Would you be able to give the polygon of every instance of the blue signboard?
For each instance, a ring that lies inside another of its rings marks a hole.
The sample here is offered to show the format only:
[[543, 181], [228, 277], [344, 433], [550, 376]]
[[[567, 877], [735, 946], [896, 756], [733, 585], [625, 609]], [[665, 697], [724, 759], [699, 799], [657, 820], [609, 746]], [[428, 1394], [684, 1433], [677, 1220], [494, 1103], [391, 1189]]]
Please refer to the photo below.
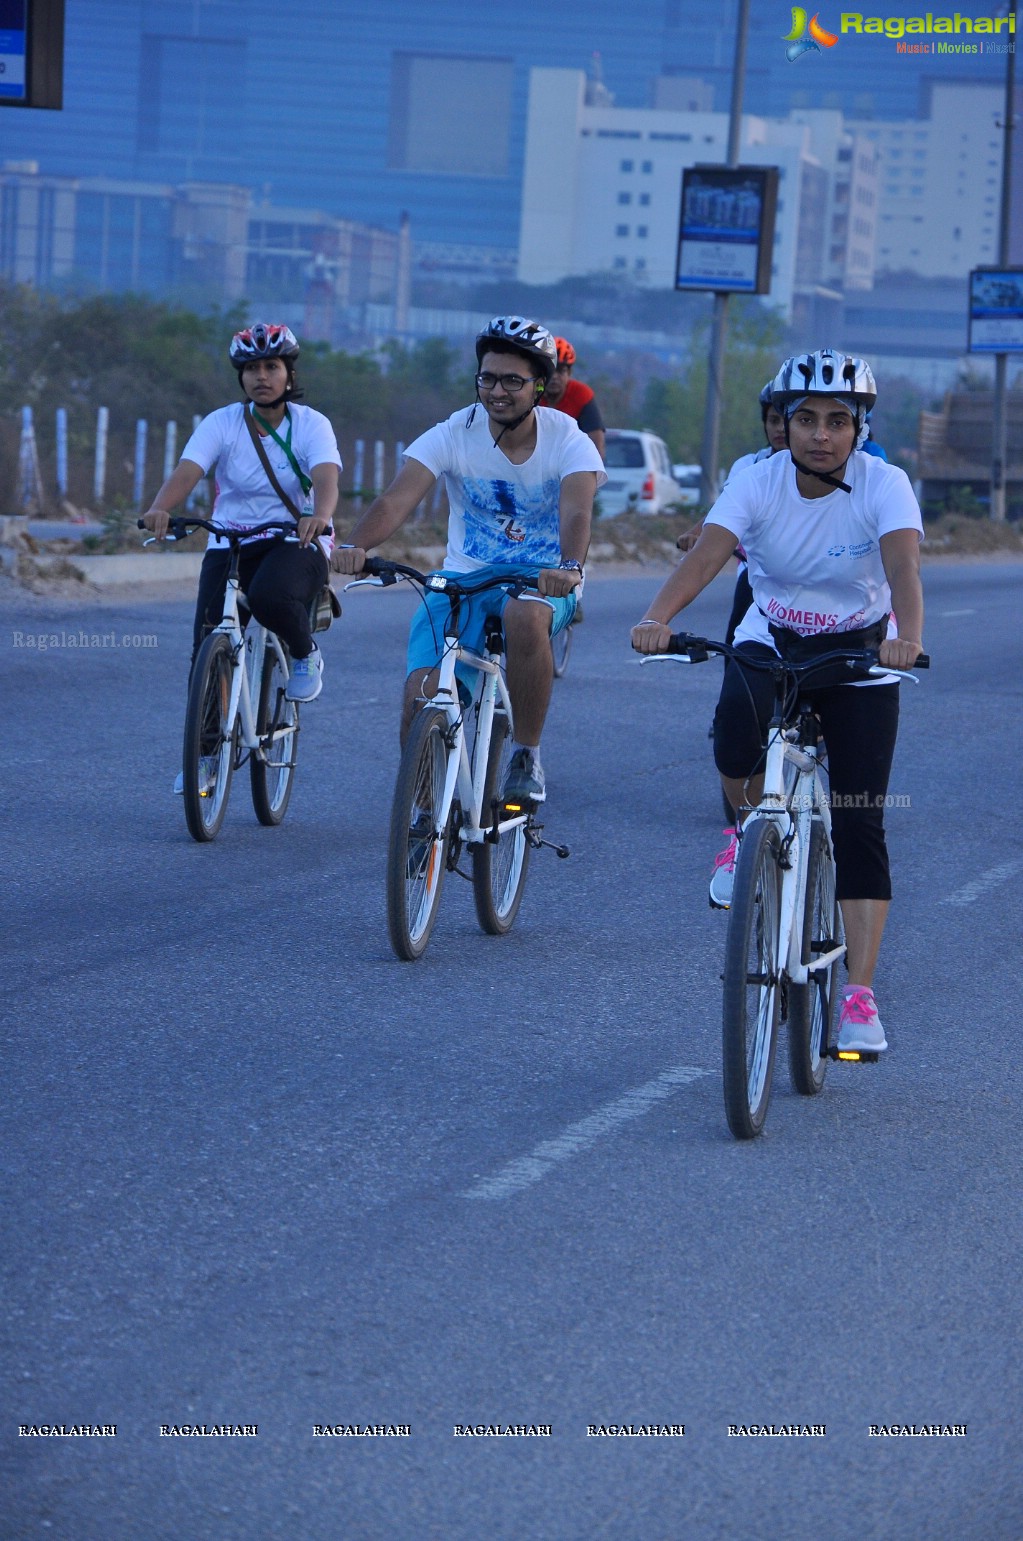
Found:
[[777, 167], [745, 167], [697, 166], [684, 170], [675, 281], [675, 288], [761, 294], [770, 292], [771, 261], [778, 180]]
[[982, 353], [1023, 353], [1023, 269], [973, 269], [970, 275], [968, 351]]
[[27, 98], [27, 14], [28, 0], [0, 0], [0, 98], [23, 103]]

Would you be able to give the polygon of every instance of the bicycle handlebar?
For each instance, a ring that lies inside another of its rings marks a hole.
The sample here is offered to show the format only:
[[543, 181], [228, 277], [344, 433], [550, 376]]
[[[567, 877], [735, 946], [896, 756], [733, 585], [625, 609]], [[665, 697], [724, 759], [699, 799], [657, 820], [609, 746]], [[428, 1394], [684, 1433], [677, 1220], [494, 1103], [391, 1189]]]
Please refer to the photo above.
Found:
[[[270, 531], [278, 531], [284, 534], [292, 534], [298, 529], [294, 521], [270, 521], [243, 530], [220, 526], [209, 520], [184, 516], [170, 518], [166, 539], [179, 540], [186, 538], [190, 530], [201, 528], [218, 538], [226, 539], [231, 545]], [[147, 529], [144, 519], [139, 518], [136, 525], [140, 529]]]
[[[683, 655], [692, 663], [705, 662], [712, 652], [727, 658], [735, 658], [747, 667], [769, 671], [781, 666], [796, 676], [802, 676], [826, 665], [845, 663], [851, 668], [876, 668], [889, 673], [908, 673], [880, 663], [878, 649], [836, 649], [801, 663], [794, 663], [779, 656], [772, 659], [754, 658], [730, 645], [682, 632], [673, 634], [663, 656]], [[911, 667], [925, 669], [930, 667], [930, 656], [921, 652]]]
[[444, 593], [457, 597], [467, 597], [496, 588], [506, 587], [513, 595], [536, 587], [536, 581], [517, 576], [499, 577], [491, 576], [473, 583], [471, 574], [456, 577], [439, 573], [424, 573], [406, 564], [381, 558], [367, 557], [361, 575], [378, 578], [384, 586], [389, 586], [404, 578], [419, 585], [425, 590]]

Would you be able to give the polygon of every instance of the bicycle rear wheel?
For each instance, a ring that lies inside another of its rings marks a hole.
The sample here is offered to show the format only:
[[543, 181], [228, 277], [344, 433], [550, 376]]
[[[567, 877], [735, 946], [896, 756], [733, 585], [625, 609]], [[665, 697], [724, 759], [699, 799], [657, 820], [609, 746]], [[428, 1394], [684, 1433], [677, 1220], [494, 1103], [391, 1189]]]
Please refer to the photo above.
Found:
[[436, 916], [446, 868], [450, 828], [449, 821], [438, 831], [449, 750], [445, 737], [448, 722], [443, 712], [428, 707], [421, 710], [413, 722], [402, 753], [392, 806], [387, 875], [387, 911], [389, 936], [394, 953], [403, 961], [416, 961], [426, 949]]
[[723, 1068], [725, 1108], [729, 1127], [736, 1139], [752, 1139], [761, 1133], [769, 1105], [780, 1008], [780, 916], [781, 872], [778, 862], [780, 842], [777, 826], [768, 819], [752, 819], [741, 840], [728, 921], [723, 978]]
[[297, 755], [299, 727], [299, 703], [286, 701], [287, 670], [283, 669], [274, 649], [268, 646], [264, 653], [256, 724], [257, 736], [262, 740], [274, 733], [273, 741], [265, 746], [263, 759], [253, 752], [249, 760], [252, 801], [259, 822], [266, 826], [277, 826], [283, 820], [292, 791]]
[[183, 785], [185, 816], [190, 835], [198, 842], [208, 842], [216, 837], [224, 818], [234, 766], [236, 732], [227, 730], [234, 665], [233, 644], [223, 632], [213, 632], [204, 640], [194, 666], [186, 709], [183, 754]]
[[573, 627], [571, 623], [551, 638], [551, 645], [554, 677], [560, 679], [565, 674], [571, 649]]
[[[489, 935], [504, 935], [511, 929], [521, 902], [528, 864], [529, 846], [524, 823], [501, 835], [496, 844], [486, 840], [472, 846], [472, 874], [475, 905], [480, 926]], [[503, 750], [509, 728], [506, 714], [495, 712], [489, 749], [488, 768], [485, 780], [481, 818], [484, 822], [490, 817], [492, 801], [499, 797]]]
[[[839, 958], [824, 969], [811, 972], [806, 985], [788, 985], [788, 1037], [790, 1074], [795, 1090], [804, 1095], [816, 1095], [823, 1088], [828, 1062], [827, 1053], [835, 1012]], [[814, 820], [811, 831], [807, 871], [807, 887], [802, 936], [802, 962], [809, 963], [840, 945], [843, 939], [841, 915], [836, 897], [834, 863], [822, 822]]]

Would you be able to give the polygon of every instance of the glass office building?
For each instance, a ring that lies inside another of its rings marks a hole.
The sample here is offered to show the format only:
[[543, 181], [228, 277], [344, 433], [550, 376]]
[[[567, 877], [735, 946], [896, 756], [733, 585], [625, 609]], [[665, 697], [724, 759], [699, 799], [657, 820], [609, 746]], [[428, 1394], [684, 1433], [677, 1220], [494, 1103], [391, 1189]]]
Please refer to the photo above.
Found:
[[[456, 0], [309, 0], [286, 6], [266, 0], [67, 0], [64, 110], [60, 113], [6, 110], [0, 120], [4, 161], [36, 161], [43, 176], [106, 177], [154, 184], [211, 183], [251, 188], [259, 199], [396, 229], [402, 212], [409, 211], [413, 241], [516, 251], [529, 71], [535, 65], [591, 69], [598, 53], [604, 81], [619, 106], [650, 106], [657, 76], [702, 80], [717, 110], [728, 108], [734, 35], [728, 8], [693, 0], [523, 0], [513, 6], [470, 6]], [[908, 60], [889, 39], [842, 36], [833, 58], [817, 54], [789, 63], [782, 38], [790, 8], [752, 6], [745, 105], [749, 112], [782, 116], [794, 106], [837, 106], [852, 118], [913, 116], [925, 74], [998, 79], [1005, 58]], [[898, 7], [879, 3], [872, 12], [902, 14]], [[96, 241], [105, 238], [98, 205]]]

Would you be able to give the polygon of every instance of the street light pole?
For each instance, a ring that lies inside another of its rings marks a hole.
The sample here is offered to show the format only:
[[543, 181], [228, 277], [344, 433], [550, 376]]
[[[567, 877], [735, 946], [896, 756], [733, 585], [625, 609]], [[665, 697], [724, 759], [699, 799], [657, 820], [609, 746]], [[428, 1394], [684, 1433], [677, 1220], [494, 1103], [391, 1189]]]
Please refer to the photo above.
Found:
[[[722, 395], [722, 379], [727, 310], [729, 295], [725, 292], [715, 292], [709, 356], [705, 415], [701, 448], [701, 500], [706, 506], [713, 502], [718, 491], [719, 426]], [[749, 0], [739, 0], [730, 110], [727, 164], [730, 169], [739, 163], [742, 109], [749, 14]]]
[[[1007, 56], [1005, 101], [1003, 129], [1003, 151], [998, 262], [1003, 269], [1009, 265], [1011, 201], [1012, 151], [1015, 120], [1014, 108], [1015, 82], [1015, 32], [1016, 0], [1009, 0], [1010, 30], [1010, 51]], [[992, 463], [990, 493], [990, 516], [993, 521], [1004, 522], [1006, 518], [1007, 444], [1007, 413], [1006, 390], [1007, 355], [999, 351], [995, 356]]]

